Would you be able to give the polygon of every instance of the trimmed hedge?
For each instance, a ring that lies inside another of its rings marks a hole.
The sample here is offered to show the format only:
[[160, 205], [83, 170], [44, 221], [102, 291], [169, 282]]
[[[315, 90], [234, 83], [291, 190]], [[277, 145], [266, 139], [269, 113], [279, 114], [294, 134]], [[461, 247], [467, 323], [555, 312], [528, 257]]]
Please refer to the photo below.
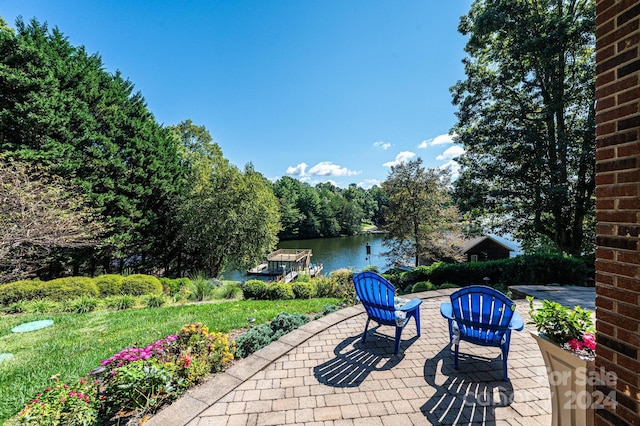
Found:
[[290, 300], [295, 299], [295, 295], [292, 288], [292, 284], [281, 282], [276, 282], [268, 285], [267, 290], [267, 295], [270, 300]]
[[533, 254], [519, 256], [515, 258], [481, 262], [471, 262], [456, 264], [437, 263], [430, 266], [422, 266], [400, 274], [399, 283], [402, 288], [423, 281], [429, 281], [436, 285], [450, 283], [462, 286], [473, 284], [484, 284], [484, 277], [490, 277], [489, 285], [493, 286], [501, 284], [506, 285], [548, 284], [555, 283], [566, 285], [575, 285], [586, 286], [587, 280], [588, 268], [582, 260], [577, 258], [555, 254]]
[[294, 294], [297, 299], [310, 299], [316, 297], [318, 292], [317, 285], [313, 282], [294, 282], [292, 285], [292, 289]]
[[241, 287], [243, 292], [243, 298], [248, 299], [262, 300], [266, 299], [267, 293], [267, 285], [264, 281], [253, 279], [245, 282]]
[[94, 278], [95, 283], [98, 287], [101, 297], [111, 296], [120, 294], [121, 290], [122, 284], [124, 277], [120, 275], [112, 274], [106, 274]]
[[93, 279], [86, 277], [65, 277], [45, 282], [41, 281], [18, 281], [13, 283], [5, 284], [0, 286], [0, 305], [7, 305], [24, 300], [28, 300], [41, 299], [45, 298], [56, 301], [63, 301], [83, 297], [98, 297], [99, 293], [98, 288]]
[[120, 292], [123, 294], [138, 296], [142, 295], [162, 293], [162, 284], [159, 279], [154, 276], [142, 274], [134, 274], [123, 278]]

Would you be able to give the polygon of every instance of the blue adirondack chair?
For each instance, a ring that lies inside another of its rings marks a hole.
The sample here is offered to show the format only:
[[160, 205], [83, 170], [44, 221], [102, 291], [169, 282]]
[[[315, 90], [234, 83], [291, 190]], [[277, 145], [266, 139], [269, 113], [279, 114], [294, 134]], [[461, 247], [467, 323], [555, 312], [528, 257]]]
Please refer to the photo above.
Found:
[[[369, 324], [372, 319], [380, 325], [395, 326], [395, 341], [394, 354], [398, 353], [402, 331], [412, 317], [415, 318], [418, 336], [420, 336], [420, 322], [419, 307], [423, 300], [417, 299], [406, 300], [395, 297], [395, 287], [383, 277], [373, 272], [362, 272], [353, 276], [357, 296], [364, 306], [368, 316], [362, 338], [362, 342], [366, 342], [366, 337]], [[396, 311], [404, 312], [405, 318], [396, 318]]]
[[448, 320], [450, 340], [455, 346], [455, 356], [454, 367], [458, 368], [459, 341], [463, 340], [479, 345], [497, 347], [501, 348], [503, 369], [503, 380], [509, 381], [507, 371], [507, 361], [512, 330], [522, 331], [524, 327], [523, 319], [515, 310], [515, 303], [502, 293], [490, 287], [479, 285], [472, 285], [458, 290], [450, 295], [451, 302], [443, 302], [440, 307], [441, 313]]

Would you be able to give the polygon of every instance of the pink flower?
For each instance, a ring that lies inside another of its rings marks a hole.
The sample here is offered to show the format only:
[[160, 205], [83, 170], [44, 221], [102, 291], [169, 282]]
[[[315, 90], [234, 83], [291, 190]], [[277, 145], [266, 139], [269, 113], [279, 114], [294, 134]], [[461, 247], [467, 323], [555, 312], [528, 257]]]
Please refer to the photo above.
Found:
[[583, 340], [584, 346], [592, 351], [595, 351], [596, 343], [595, 339], [595, 335], [592, 333], [585, 333], [583, 336]]
[[582, 350], [584, 346], [583, 342], [579, 340], [574, 338], [568, 342], [567, 343], [570, 348], [575, 351], [577, 351]]

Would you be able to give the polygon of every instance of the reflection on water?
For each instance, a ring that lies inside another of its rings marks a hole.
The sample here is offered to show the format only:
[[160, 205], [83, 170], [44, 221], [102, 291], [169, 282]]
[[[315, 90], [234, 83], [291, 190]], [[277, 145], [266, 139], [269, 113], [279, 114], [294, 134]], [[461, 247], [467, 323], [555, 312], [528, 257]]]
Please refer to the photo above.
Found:
[[[311, 263], [322, 263], [324, 267], [323, 273], [327, 274], [331, 271], [342, 268], [352, 268], [356, 272], [369, 265], [377, 266], [381, 273], [390, 268], [386, 258], [380, 254], [386, 250], [382, 245], [383, 235], [379, 234], [366, 234], [357, 236], [314, 239], [282, 241], [278, 244], [278, 248], [311, 249], [313, 254]], [[249, 278], [244, 271], [232, 271], [224, 274], [225, 279], [243, 281]], [[367, 242], [371, 247], [371, 253], [370, 260], [367, 260], [366, 247]]]

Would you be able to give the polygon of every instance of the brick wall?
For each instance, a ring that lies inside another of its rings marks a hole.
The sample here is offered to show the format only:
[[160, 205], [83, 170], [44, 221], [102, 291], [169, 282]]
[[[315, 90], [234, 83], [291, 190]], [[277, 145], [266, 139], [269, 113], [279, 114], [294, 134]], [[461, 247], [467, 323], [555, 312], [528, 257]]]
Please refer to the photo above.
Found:
[[597, 105], [596, 122], [596, 195], [597, 237], [596, 266], [597, 366], [616, 373], [618, 382], [610, 388], [600, 388], [607, 394], [612, 390], [616, 391], [617, 407], [596, 410], [596, 425], [609, 425], [640, 424], [640, 245], [638, 236], [640, 232], [640, 144], [639, 140], [640, 120], [640, 0], [596, 0], [596, 93]]

